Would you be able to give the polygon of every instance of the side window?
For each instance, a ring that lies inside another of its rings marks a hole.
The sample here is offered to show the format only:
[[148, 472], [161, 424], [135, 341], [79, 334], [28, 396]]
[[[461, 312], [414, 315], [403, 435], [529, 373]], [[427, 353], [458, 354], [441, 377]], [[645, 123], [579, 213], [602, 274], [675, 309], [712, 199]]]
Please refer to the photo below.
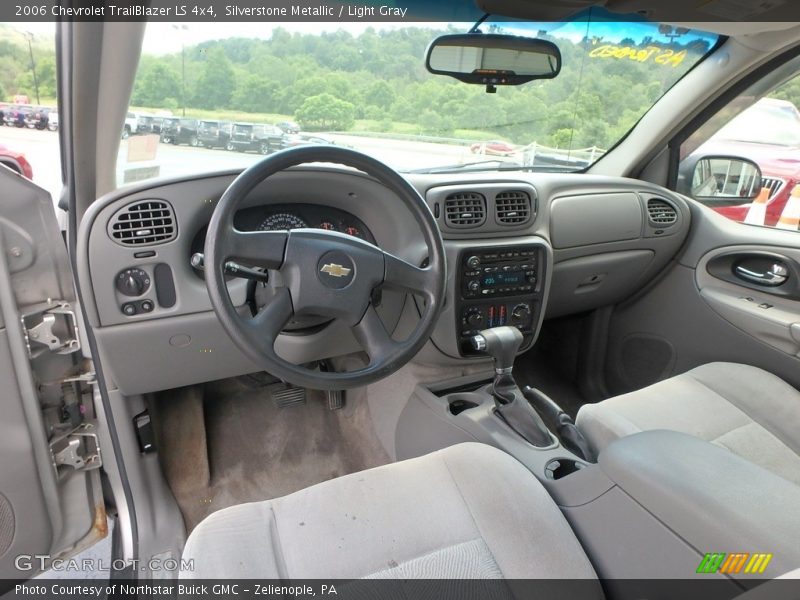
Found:
[[[677, 191], [693, 197], [729, 219], [745, 224], [797, 231], [800, 218], [800, 97], [800, 74], [795, 60], [783, 67], [779, 84], [773, 84], [765, 79], [777, 79], [777, 73], [772, 74], [739, 96], [716, 114], [684, 141], [680, 149], [680, 162]], [[784, 72], [791, 66], [795, 73], [787, 77]], [[759, 170], [761, 174], [760, 184], [757, 175]]]

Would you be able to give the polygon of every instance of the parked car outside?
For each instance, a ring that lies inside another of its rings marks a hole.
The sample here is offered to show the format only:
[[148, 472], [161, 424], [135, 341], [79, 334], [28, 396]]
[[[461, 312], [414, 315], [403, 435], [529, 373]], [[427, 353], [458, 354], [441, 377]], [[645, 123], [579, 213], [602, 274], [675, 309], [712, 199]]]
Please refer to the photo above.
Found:
[[175, 145], [182, 144], [187, 144], [195, 147], [199, 145], [198, 130], [199, 121], [195, 119], [181, 118], [165, 118], [162, 126], [161, 139], [164, 143], [170, 143]]
[[25, 126], [26, 113], [31, 109], [22, 105], [11, 105], [4, 113], [4, 121], [5, 125], [21, 128]]
[[287, 135], [284, 139], [284, 147], [288, 148], [305, 145], [320, 144], [334, 144], [334, 142], [320, 136], [312, 135], [292, 134], [294, 135]]
[[53, 108], [48, 115], [47, 129], [50, 131], [57, 131], [59, 128], [59, 114], [57, 108]]
[[135, 133], [140, 134], [147, 134], [151, 133], [152, 123], [153, 119], [154, 119], [153, 115], [148, 114], [144, 113], [139, 113], [136, 122], [136, 126]]
[[23, 153], [18, 152], [11, 149], [0, 143], [0, 164], [5, 166], [24, 176], [29, 179], [33, 179], [33, 172], [30, 164], [25, 157]]
[[232, 123], [224, 121], [200, 120], [198, 123], [197, 135], [199, 145], [209, 148], [226, 148], [230, 139], [231, 133]]
[[516, 147], [510, 143], [500, 140], [492, 140], [494, 141], [478, 142], [471, 145], [470, 149], [473, 154], [481, 154], [499, 156], [508, 156], [512, 154], [516, 151]]
[[263, 154], [267, 154], [282, 149], [285, 145], [285, 135], [277, 126], [269, 125], [246, 123], [234, 123], [232, 129], [232, 134], [225, 148], [231, 151], [255, 151]]
[[25, 124], [28, 128], [42, 130], [46, 129], [50, 110], [49, 108], [41, 106], [35, 106], [25, 113]]
[[[762, 186], [770, 189], [764, 226], [775, 226], [778, 221], [795, 186], [800, 184], [800, 111], [791, 102], [769, 98], [764, 98], [739, 114], [690, 156], [708, 155], [738, 156], [756, 162], [762, 171]], [[748, 202], [716, 206], [710, 203], [710, 207], [717, 212], [735, 221], [744, 222], [753, 202]], [[685, 160], [689, 165], [695, 161]]]
[[281, 121], [276, 124], [277, 127], [287, 134], [298, 134], [300, 131], [300, 126], [296, 123], [292, 121]]

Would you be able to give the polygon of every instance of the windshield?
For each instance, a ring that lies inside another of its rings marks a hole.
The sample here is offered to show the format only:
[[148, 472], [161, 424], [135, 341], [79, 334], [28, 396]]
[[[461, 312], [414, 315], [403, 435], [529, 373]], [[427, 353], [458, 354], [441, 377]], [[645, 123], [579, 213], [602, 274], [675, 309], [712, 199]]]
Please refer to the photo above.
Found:
[[[594, 20], [563, 23], [484, 23], [482, 30], [549, 39], [559, 45], [563, 58], [562, 72], [554, 79], [498, 88], [496, 93], [446, 77], [433, 75], [424, 70], [425, 48], [438, 34], [469, 31], [472, 23], [332, 23], [174, 24], [149, 22], [132, 97], [130, 112], [140, 115], [135, 124], [128, 119], [118, 162], [119, 185], [151, 177], [183, 175], [245, 166], [258, 160], [261, 155], [306, 143], [342, 145], [370, 154], [400, 171], [467, 169], [492, 170], [515, 169], [577, 171], [588, 167], [621, 139], [656, 101], [715, 46], [717, 35], [651, 23]], [[200, 120], [204, 125], [173, 135], [141, 115], [175, 116]], [[269, 124], [269, 140], [254, 134], [252, 124]]]

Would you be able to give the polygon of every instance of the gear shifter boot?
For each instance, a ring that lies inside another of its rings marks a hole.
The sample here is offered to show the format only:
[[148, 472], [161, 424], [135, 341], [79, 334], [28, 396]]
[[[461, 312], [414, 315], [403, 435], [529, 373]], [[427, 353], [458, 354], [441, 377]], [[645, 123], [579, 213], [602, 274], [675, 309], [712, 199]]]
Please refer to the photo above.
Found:
[[494, 360], [495, 378], [490, 390], [495, 402], [497, 414], [504, 420], [509, 427], [531, 444], [538, 447], [545, 447], [552, 444], [552, 437], [539, 416], [531, 407], [522, 395], [513, 377], [513, 363], [517, 352], [523, 340], [522, 334], [517, 328], [505, 326], [484, 330], [472, 338], [473, 348], [490, 355]]
[[552, 445], [554, 440], [539, 416], [524, 398], [520, 398], [518, 393], [514, 393], [514, 401], [502, 405], [496, 401], [496, 412], [508, 426], [532, 445], [538, 447], [546, 447]]

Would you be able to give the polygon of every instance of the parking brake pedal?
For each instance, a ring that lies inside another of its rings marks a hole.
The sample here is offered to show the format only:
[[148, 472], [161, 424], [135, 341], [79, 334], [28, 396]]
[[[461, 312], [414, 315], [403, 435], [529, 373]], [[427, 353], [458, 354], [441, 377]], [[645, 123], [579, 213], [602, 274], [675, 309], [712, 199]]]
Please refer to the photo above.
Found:
[[277, 408], [286, 408], [292, 406], [305, 404], [306, 400], [306, 389], [283, 383], [277, 383], [267, 387]]

